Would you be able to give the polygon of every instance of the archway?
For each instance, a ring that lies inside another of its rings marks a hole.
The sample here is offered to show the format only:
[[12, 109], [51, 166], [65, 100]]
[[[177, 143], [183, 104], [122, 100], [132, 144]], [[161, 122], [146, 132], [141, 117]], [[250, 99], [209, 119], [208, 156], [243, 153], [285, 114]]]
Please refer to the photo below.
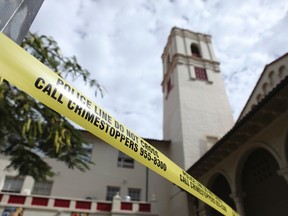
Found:
[[276, 173], [279, 169], [279, 165], [275, 159], [267, 150], [263, 149], [257, 149], [249, 155], [243, 166], [242, 175], [241, 179], [242, 191], [244, 195], [244, 205], [246, 216], [252, 216], [259, 215], [263, 216], [278, 215], [286, 215], [288, 211], [288, 186], [283, 177], [280, 176]]
[[[231, 197], [230, 196], [231, 192], [231, 188], [226, 178], [221, 174], [217, 174], [211, 182], [210, 186], [210, 190], [215, 194], [222, 200], [227, 204], [234, 209], [236, 209], [235, 204]], [[215, 210], [210, 207], [208, 207], [208, 215], [211, 216], [222, 216], [222, 214]]]
[[190, 46], [191, 50], [192, 56], [201, 58], [201, 56], [198, 46], [195, 44], [191, 44], [191, 48]]

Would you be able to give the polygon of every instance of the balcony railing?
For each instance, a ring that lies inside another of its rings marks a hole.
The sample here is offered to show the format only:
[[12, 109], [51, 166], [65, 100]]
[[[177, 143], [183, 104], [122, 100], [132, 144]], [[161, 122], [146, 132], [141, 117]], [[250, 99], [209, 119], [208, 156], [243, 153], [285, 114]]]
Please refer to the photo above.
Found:
[[153, 202], [123, 201], [119, 195], [114, 196], [113, 201], [88, 200], [78, 199], [73, 199], [60, 197], [40, 196], [28, 195], [5, 193], [0, 193], [0, 211], [10, 207], [23, 208], [24, 210], [24, 215], [35, 216], [41, 213], [45, 212], [45, 215], [51, 215], [66, 213], [62, 215], [77, 215], [77, 213], [96, 215], [109, 215], [114, 216], [123, 213], [130, 215], [138, 215], [157, 216], [156, 207], [157, 202], [151, 201]]

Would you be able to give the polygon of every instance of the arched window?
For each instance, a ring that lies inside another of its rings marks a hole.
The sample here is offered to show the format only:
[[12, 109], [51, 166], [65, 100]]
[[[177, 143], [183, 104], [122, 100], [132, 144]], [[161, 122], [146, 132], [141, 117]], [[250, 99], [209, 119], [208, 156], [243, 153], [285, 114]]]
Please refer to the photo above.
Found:
[[270, 83], [271, 87], [275, 87], [274, 86], [276, 80], [275, 79], [275, 72], [274, 71], [270, 71], [268, 76], [269, 76]]
[[192, 56], [201, 58], [201, 56], [198, 46], [195, 44], [191, 44], [191, 50]]
[[268, 83], [264, 83], [262, 87], [264, 94], [264, 95], [268, 94], [269, 88]]
[[285, 67], [283, 64], [279, 69], [279, 74], [278, 72], [280, 80], [282, 80], [285, 76]]
[[261, 102], [259, 101], [263, 99], [261, 98], [263, 98], [261, 93], [259, 93], [256, 98], [258, 103], [259, 102]]

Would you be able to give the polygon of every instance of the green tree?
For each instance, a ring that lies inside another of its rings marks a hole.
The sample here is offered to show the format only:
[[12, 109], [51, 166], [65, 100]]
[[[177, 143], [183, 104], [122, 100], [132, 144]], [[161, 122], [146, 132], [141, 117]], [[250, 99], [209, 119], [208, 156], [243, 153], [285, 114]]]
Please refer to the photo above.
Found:
[[[42, 158], [47, 157], [54, 158], [65, 163], [70, 168], [76, 168], [82, 171], [89, 169], [90, 161], [86, 160], [87, 154], [83, 137], [81, 132], [77, 129], [63, 116], [52, 110], [9, 83], [5, 81], [0, 85], [0, 149], [2, 154], [10, 157], [10, 163], [8, 168], [13, 168], [19, 171], [19, 175], [28, 175], [33, 176], [36, 180], [45, 179], [49, 176], [53, 176], [53, 170]], [[96, 80], [90, 78], [90, 73], [79, 65], [75, 56], [69, 58], [62, 55], [59, 47], [53, 38], [45, 36], [39, 36], [36, 34], [29, 33], [21, 46], [40, 61], [62, 77], [74, 80], [81, 80], [95, 90], [95, 94], [99, 93], [103, 94], [102, 88]]]

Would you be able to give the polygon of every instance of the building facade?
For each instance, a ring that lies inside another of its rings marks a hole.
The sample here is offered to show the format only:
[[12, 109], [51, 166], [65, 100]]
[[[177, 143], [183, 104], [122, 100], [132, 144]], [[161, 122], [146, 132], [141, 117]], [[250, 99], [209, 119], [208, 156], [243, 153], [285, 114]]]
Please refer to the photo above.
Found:
[[[242, 215], [246, 216], [259, 215], [263, 216], [274, 215], [287, 215], [288, 209], [288, 171], [287, 167], [288, 153], [288, 71], [288, 54], [286, 54], [265, 66], [264, 70], [257, 83], [241, 114], [235, 125], [207, 152], [195, 163], [188, 170], [189, 173], [198, 179], [203, 183], [227, 203], [232, 206]], [[191, 215], [210, 215], [214, 216], [219, 214], [202, 203], [197, 201], [190, 196], [189, 203], [192, 208]]]
[[[128, 156], [119, 151], [88, 132], [83, 131], [85, 137], [89, 144], [86, 150], [90, 152], [90, 157], [85, 159], [93, 161], [89, 171], [82, 172], [78, 170], [69, 169], [66, 165], [56, 160], [48, 158], [45, 159], [53, 168], [55, 175], [47, 181], [37, 182], [30, 176], [21, 177], [17, 177], [17, 171], [9, 169], [5, 169], [9, 163], [8, 158], [2, 156], [0, 159], [0, 171], [1, 169], [0, 184], [1, 191], [0, 198], [0, 210], [12, 207], [20, 207], [24, 209], [24, 215], [30, 216], [41, 214], [51, 216], [56, 214], [64, 216], [79, 213], [93, 215], [110, 215], [116, 216], [117, 214], [136, 215], [140, 214], [157, 216], [163, 207], [168, 203], [157, 201], [162, 199], [161, 196], [165, 196], [165, 187], [168, 183], [168, 181], [153, 173], [145, 167]], [[169, 142], [153, 140], [147, 141], [154, 142], [155, 146], [160, 144], [159, 149], [164, 145], [169, 145]], [[38, 199], [45, 200], [46, 205], [41, 206], [33, 205], [33, 202], [38, 202]], [[118, 192], [116, 202], [118, 207], [115, 207], [115, 200], [113, 199]], [[85, 207], [79, 207], [82, 203]], [[156, 197], [158, 193], [161, 197]], [[11, 198], [11, 195], [17, 196]], [[153, 184], [156, 180], [157, 184]]]
[[[163, 71], [162, 89], [163, 93], [163, 140], [145, 139], [151, 144], [205, 185], [242, 215], [285, 215], [288, 210], [286, 206], [288, 199], [288, 168], [287, 164], [288, 152], [288, 96], [288, 77], [288, 54], [285, 55], [266, 66], [242, 112], [238, 120], [234, 124], [219, 65], [213, 50], [211, 36], [174, 27], [171, 31], [162, 55]], [[89, 144], [87, 148], [89, 155], [87, 159], [93, 162], [89, 171], [83, 172], [69, 169], [63, 164], [55, 160], [46, 158], [57, 175], [44, 182], [37, 182], [31, 177], [18, 177], [15, 170], [5, 169], [10, 159], [0, 155], [0, 210], [4, 213], [10, 211], [22, 211], [23, 215], [65, 216], [88, 215], [139, 215], [172, 216], [221, 215], [211, 208], [136, 161], [87, 132], [82, 131]]]

